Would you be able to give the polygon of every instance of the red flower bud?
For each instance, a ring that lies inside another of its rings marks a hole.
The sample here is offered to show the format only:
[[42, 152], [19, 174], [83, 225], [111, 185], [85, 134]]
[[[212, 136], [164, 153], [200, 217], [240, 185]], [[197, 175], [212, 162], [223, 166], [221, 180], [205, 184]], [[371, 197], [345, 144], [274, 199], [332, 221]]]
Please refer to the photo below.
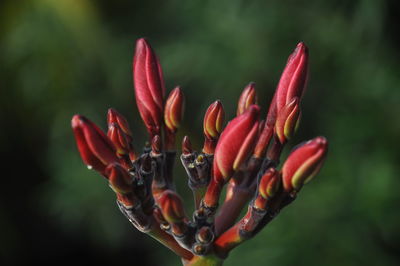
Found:
[[124, 155], [129, 153], [130, 149], [130, 137], [124, 133], [124, 132], [117, 123], [113, 123], [109, 125], [109, 129], [108, 130], [107, 135], [111, 141], [112, 141], [116, 148], [119, 155]]
[[297, 128], [300, 116], [300, 112], [299, 101], [297, 97], [294, 97], [278, 114], [277, 119], [275, 125], [275, 132], [281, 144], [283, 144], [293, 136]]
[[166, 127], [172, 132], [176, 132], [177, 128], [179, 128], [181, 120], [182, 120], [184, 108], [184, 96], [179, 86], [178, 86], [170, 93], [165, 104], [164, 119]]
[[273, 168], [269, 168], [264, 174], [261, 179], [260, 181], [259, 188], [259, 193], [264, 199], [268, 199], [274, 197], [279, 188], [280, 184], [280, 175], [278, 171], [277, 171]]
[[204, 135], [209, 139], [218, 139], [219, 136], [222, 130], [224, 119], [225, 114], [222, 103], [218, 100], [209, 106], [209, 107], [206, 112], [204, 119], [203, 125]]
[[121, 194], [122, 195], [132, 192], [132, 178], [128, 172], [119, 164], [117, 163], [113, 163], [106, 167], [105, 174], [108, 179], [110, 183], [111, 188], [117, 193]]
[[107, 121], [108, 127], [111, 127], [114, 123], [117, 124], [124, 133], [129, 138], [129, 142], [131, 142], [133, 140], [133, 136], [128, 123], [125, 117], [123, 116], [113, 108], [111, 108], [108, 110], [107, 117]]
[[283, 108], [293, 100], [293, 98], [297, 97], [300, 103], [305, 87], [308, 73], [308, 49], [304, 43], [300, 42], [297, 46], [293, 53], [289, 57], [286, 66], [282, 74], [269, 108], [266, 121], [267, 129], [273, 128], [278, 115]]
[[326, 156], [328, 145], [327, 140], [323, 137], [317, 137], [300, 145], [291, 152], [284, 164], [282, 168], [282, 175], [283, 183], [285, 191], [290, 192], [294, 190], [299, 191], [303, 185], [312, 179], [319, 171], [321, 167]]
[[165, 219], [168, 223], [177, 223], [182, 222], [185, 217], [185, 214], [182, 201], [179, 195], [174, 192], [171, 190], [167, 190], [163, 192], [158, 200], [159, 207], [160, 207], [163, 215]]
[[294, 97], [298, 97], [300, 101], [303, 94], [305, 88], [308, 72], [308, 49], [304, 43], [300, 42], [297, 46], [293, 53], [289, 56], [287, 64], [282, 74], [278, 85], [276, 91], [275, 99], [276, 103], [276, 108], [277, 114], [290, 102], [291, 102]]
[[137, 41], [135, 54], [133, 62], [133, 75], [135, 91], [136, 102], [141, 116], [151, 137], [156, 134], [160, 135], [161, 125], [162, 125], [163, 105], [163, 99], [165, 92], [164, 82], [160, 65], [156, 56], [149, 43], [143, 38], [142, 38]]
[[258, 134], [259, 122], [258, 123], [260, 108], [256, 105], [252, 105], [246, 112], [232, 120], [226, 127], [222, 133], [215, 150], [213, 170], [214, 168], [214, 179], [223, 179], [226, 183], [235, 171], [238, 170], [241, 165], [248, 157], [252, 151]]
[[248, 84], [243, 91], [239, 99], [237, 109], [237, 116], [241, 115], [243, 113], [252, 105], [257, 103], [257, 96], [255, 88], [255, 84], [256, 83], [252, 82]]
[[108, 138], [103, 131], [102, 131], [92, 122], [83, 116], [75, 115], [72, 120], [72, 126], [78, 148], [79, 151], [84, 162], [89, 168], [93, 168], [97, 171], [103, 174], [105, 169], [107, 165], [111, 163], [118, 162], [119, 160], [116, 154], [116, 150], [112, 142]]

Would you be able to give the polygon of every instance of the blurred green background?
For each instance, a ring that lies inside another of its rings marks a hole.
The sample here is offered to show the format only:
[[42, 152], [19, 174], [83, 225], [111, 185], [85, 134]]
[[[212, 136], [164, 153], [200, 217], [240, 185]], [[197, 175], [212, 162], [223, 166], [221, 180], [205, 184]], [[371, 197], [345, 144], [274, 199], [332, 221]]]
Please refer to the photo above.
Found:
[[[1, 127], [0, 134], [3, 168], [0, 202], [0, 259], [6, 265], [61, 262], [90, 265], [97, 263], [116, 265], [134, 264], [141, 259], [141, 265], [180, 265], [177, 257], [150, 238], [137, 232], [118, 211], [113, 194], [103, 179], [83, 165], [77, 151], [70, 126], [70, 118], [77, 113], [86, 115], [104, 128], [107, 109], [113, 106], [127, 117], [134, 132], [138, 151], [146, 137], [135, 105], [131, 76], [131, 64], [136, 38], [146, 36], [160, 57], [169, 91], [179, 83], [186, 94], [187, 108], [180, 136], [188, 133], [198, 149], [202, 143], [202, 117], [207, 106], [216, 99], [222, 99], [228, 118], [233, 118], [239, 93], [250, 80], [257, 83], [259, 102], [265, 112], [288, 56], [299, 41], [304, 41], [310, 49], [310, 73], [309, 84], [303, 104], [303, 120], [292, 145], [318, 135], [325, 135], [330, 140], [330, 151], [324, 168], [315, 180], [302, 190], [299, 198], [256, 237], [233, 251], [225, 265], [400, 265], [400, 162], [400, 121], [400, 42], [398, 13], [399, 1], [359, 0], [352, 1], [288, 0], [253, 1], [249, 0], [193, 1], [53, 0], [5, 0], [0, 5], [0, 111]], [[176, 179], [179, 191], [186, 199], [191, 198], [181, 166], [176, 165], [179, 170]]]

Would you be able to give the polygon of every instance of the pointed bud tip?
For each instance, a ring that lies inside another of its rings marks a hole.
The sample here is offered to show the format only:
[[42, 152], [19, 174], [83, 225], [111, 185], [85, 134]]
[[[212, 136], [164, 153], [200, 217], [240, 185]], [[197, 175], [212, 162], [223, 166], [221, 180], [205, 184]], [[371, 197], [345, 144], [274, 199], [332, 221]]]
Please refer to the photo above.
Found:
[[184, 155], [188, 155], [192, 153], [193, 152], [192, 147], [192, 145], [188, 136], [184, 136], [184, 137], [182, 141], [182, 152]]
[[74, 128], [79, 127], [81, 123], [87, 121], [87, 120], [84, 116], [77, 114], [75, 115], [74, 115], [71, 121], [71, 126]]

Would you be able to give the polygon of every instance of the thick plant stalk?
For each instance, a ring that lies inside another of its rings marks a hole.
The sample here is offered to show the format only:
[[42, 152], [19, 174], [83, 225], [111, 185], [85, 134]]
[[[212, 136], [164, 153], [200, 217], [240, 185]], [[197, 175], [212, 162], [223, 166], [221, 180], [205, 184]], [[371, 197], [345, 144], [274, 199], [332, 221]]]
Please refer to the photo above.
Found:
[[[283, 162], [282, 167], [278, 169], [284, 147], [297, 130], [301, 114], [300, 105], [307, 79], [308, 69], [308, 51], [304, 43], [299, 43], [289, 58], [269, 107], [265, 120], [260, 120], [261, 106], [257, 104], [257, 94], [254, 82], [248, 83], [239, 98], [235, 117], [223, 127], [225, 115], [222, 103], [218, 100], [211, 104], [205, 112], [203, 123], [204, 144], [199, 151], [193, 148], [187, 135], [182, 140], [180, 160], [186, 172], [189, 187], [192, 191], [195, 210], [192, 215], [186, 215], [185, 202], [179, 195], [174, 186], [174, 167], [176, 156], [176, 137], [184, 113], [184, 96], [182, 87], [176, 86], [165, 100], [166, 91], [160, 63], [154, 51], [146, 39], [138, 39], [133, 64], [133, 79], [136, 103], [150, 140], [140, 154], [133, 149], [134, 138], [126, 119], [114, 109], [109, 109], [107, 116], [107, 134], [83, 115], [75, 115], [71, 121], [78, 149], [84, 163], [102, 175], [116, 195], [118, 207], [136, 229], [154, 238], [180, 257], [184, 266], [220, 266], [232, 250], [256, 235], [278, 215], [281, 210], [296, 199], [302, 187], [320, 171], [327, 152], [327, 140], [321, 136], [298, 145]], [[226, 192], [225, 200], [220, 203], [224, 188]], [[246, 215], [240, 217], [243, 209], [247, 209]]]

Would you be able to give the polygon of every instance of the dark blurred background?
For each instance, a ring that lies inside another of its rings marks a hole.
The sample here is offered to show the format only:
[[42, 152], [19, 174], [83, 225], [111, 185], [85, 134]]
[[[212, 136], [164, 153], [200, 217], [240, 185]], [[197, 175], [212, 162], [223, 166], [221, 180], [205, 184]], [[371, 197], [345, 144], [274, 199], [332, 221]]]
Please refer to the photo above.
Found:
[[[186, 94], [187, 110], [180, 135], [189, 134], [198, 149], [201, 144], [202, 117], [207, 106], [216, 99], [222, 99], [229, 119], [233, 117], [238, 96], [249, 81], [256, 81], [261, 106], [265, 112], [288, 56], [299, 41], [304, 41], [310, 48], [310, 79], [303, 105], [303, 120], [292, 145], [318, 135], [325, 135], [330, 140], [330, 151], [324, 168], [314, 181], [303, 189], [298, 199], [256, 237], [233, 251], [225, 265], [400, 265], [400, 163], [400, 121], [400, 40], [398, 14], [400, 1], [364, 0], [347, 1], [295, 0], [246, 1], [242, 0], [203, 1], [41, 0], [3, 0], [0, 6], [0, 101], [2, 172], [0, 200], [0, 261], [5, 265], [43, 263], [56, 263], [126, 265], [141, 261], [141, 265], [179, 265], [178, 258], [149, 237], [137, 232], [117, 210], [113, 193], [101, 177], [84, 166], [78, 154], [70, 126], [71, 115], [79, 113], [87, 116], [104, 128], [107, 109], [113, 106], [127, 117], [134, 132], [136, 146], [139, 150], [146, 136], [135, 105], [131, 76], [131, 63], [136, 39], [146, 35], [160, 57], [169, 91], [179, 83]], [[179, 192], [189, 200], [190, 194], [180, 165], [176, 178]]]

